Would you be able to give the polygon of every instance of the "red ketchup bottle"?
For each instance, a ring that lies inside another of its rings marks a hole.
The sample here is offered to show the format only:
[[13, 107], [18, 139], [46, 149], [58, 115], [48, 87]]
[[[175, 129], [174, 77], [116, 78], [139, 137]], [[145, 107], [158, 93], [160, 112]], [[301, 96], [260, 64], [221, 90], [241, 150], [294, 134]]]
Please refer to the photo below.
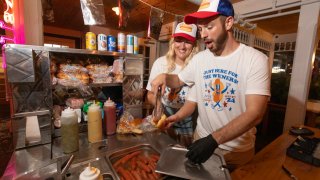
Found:
[[104, 117], [106, 128], [105, 127], [107, 136], [108, 135], [112, 135], [116, 133], [116, 106], [114, 102], [109, 98], [104, 104]]

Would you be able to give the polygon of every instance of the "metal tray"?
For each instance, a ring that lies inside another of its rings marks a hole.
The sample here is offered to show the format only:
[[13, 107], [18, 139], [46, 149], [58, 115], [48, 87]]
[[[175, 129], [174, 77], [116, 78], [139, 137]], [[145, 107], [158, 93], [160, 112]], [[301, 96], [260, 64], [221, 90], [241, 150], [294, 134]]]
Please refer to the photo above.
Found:
[[184, 148], [172, 146], [173, 147], [168, 147], [162, 152], [159, 160], [156, 167], [156, 172], [163, 174], [182, 178], [187, 179], [204, 179], [209, 180], [207, 179], [220, 180], [227, 180], [231, 179], [229, 172], [226, 168], [222, 168], [224, 164], [225, 166], [225, 162], [222, 156], [217, 154], [213, 154], [206, 162], [200, 165], [195, 165], [189, 162], [185, 155], [188, 150]]
[[116, 179], [120, 179], [120, 178], [113, 165], [116, 161], [129, 154], [136, 151], [144, 151], [142, 152], [146, 155], [150, 155], [154, 154], [159, 155], [160, 153], [153, 148], [150, 144], [141, 144], [139, 145], [138, 145], [130, 147], [124, 149], [118, 150], [106, 156], [107, 161], [114, 174], [116, 178]]

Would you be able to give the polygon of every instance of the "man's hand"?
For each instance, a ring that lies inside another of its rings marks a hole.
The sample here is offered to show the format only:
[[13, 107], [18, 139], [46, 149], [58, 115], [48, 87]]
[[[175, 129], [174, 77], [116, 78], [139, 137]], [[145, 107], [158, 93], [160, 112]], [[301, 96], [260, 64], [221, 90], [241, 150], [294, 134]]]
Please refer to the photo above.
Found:
[[151, 83], [152, 90], [151, 88], [151, 90], [155, 96], [157, 94], [159, 86], [161, 89], [162, 96], [164, 94], [166, 85], [166, 75], [164, 72], [163, 74], [159, 74]]
[[191, 161], [198, 164], [203, 163], [208, 160], [218, 146], [218, 144], [211, 134], [207, 135], [209, 136], [200, 139], [196, 141], [188, 147], [189, 151], [187, 152], [186, 157]]

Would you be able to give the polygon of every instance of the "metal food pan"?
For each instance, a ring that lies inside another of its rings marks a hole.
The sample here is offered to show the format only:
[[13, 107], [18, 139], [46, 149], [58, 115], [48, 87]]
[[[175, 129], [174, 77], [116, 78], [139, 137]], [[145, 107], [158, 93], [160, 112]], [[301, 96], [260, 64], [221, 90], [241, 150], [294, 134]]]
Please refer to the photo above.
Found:
[[160, 153], [153, 148], [150, 144], [141, 144], [139, 145], [138, 145], [122, 149], [119, 150], [109, 154], [106, 157], [106, 159], [113, 173], [116, 177], [116, 179], [120, 179], [120, 178], [114, 167], [114, 163], [116, 162], [123, 157], [131, 153], [139, 151], [142, 151], [145, 156], [156, 155], [160, 156]]

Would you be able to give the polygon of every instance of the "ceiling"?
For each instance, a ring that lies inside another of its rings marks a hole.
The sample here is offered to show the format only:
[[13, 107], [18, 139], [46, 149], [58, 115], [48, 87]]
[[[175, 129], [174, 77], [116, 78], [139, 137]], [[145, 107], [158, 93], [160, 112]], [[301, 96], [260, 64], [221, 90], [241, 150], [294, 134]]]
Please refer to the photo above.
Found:
[[[86, 31], [89, 26], [84, 25], [82, 13], [80, 4], [80, 0], [51, 0], [53, 8], [55, 23], [44, 21], [45, 25], [53, 26], [70, 29], [81, 31]], [[298, 25], [299, 13], [273, 18], [252, 22], [257, 24], [257, 26], [273, 34], [281, 34], [296, 33]], [[127, 2], [131, 5], [130, 16], [128, 20], [126, 28], [121, 31], [134, 32], [146, 31], [148, 26], [150, 11], [151, 8], [138, 0], [122, 0]], [[183, 15], [194, 12], [198, 9], [198, 5], [192, 3], [187, 0], [142, 0], [154, 7], [176, 14]], [[118, 16], [110, 8], [117, 6], [117, 0], [103, 0], [106, 20], [105, 28], [118, 29]], [[174, 21], [174, 16], [169, 14], [165, 14], [164, 19], [164, 24]], [[2, 13], [4, 0], [0, 4], [0, 10]], [[240, 2], [244, 0], [230, 0], [234, 3]]]
[[258, 21], [254, 21], [251, 23], [256, 23], [258, 27], [263, 29], [272, 34], [285, 34], [296, 33], [298, 28], [299, 13], [298, 15], [298, 13], [296, 14], [287, 15], [275, 18], [272, 18]]
[[[46, 25], [54, 26], [82, 31], [88, 26], [84, 25], [80, 4], [80, 0], [70, 0], [60, 1], [52, 0], [53, 6], [55, 23], [45, 22], [43, 23]], [[126, 28], [121, 30], [129, 32], [134, 32], [145, 31], [148, 26], [150, 11], [151, 8], [138, 0], [124, 0], [131, 4], [130, 16], [128, 20]], [[251, 23], [257, 23], [257, 26], [273, 34], [282, 34], [293, 33], [297, 32], [298, 14], [294, 14], [275, 18], [269, 19], [253, 22]], [[198, 9], [198, 5], [197, 5], [185, 0], [142, 0], [154, 7], [170, 12], [174, 14], [184, 15], [189, 13], [194, 12]], [[113, 29], [118, 29], [118, 16], [110, 8], [117, 6], [117, 0], [103, 0], [106, 20], [106, 24], [102, 26], [104, 26]], [[164, 24], [174, 21], [174, 16], [169, 14], [165, 14], [164, 19]], [[244, 0], [232, 0], [232, 3], [236, 3]]]

